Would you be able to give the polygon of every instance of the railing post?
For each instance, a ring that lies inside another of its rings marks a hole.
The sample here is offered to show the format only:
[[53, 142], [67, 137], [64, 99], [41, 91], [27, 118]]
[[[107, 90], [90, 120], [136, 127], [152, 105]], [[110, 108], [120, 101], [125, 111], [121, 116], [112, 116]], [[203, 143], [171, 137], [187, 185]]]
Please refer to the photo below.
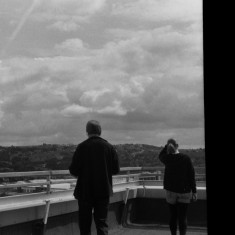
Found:
[[47, 184], [47, 194], [50, 194], [51, 192], [51, 178], [52, 172], [50, 171], [48, 176], [47, 177], [47, 182], [50, 184]]
[[162, 171], [161, 173], [161, 171], [157, 171], [158, 178], [156, 179], [159, 181], [160, 181], [162, 177], [161, 176]]
[[126, 181], [129, 182], [130, 182], [130, 171], [127, 171], [127, 176]]
[[47, 224], [47, 222], [49, 214], [50, 200], [45, 200], [46, 205], [45, 210], [45, 214], [43, 219], [43, 223], [46, 224]]
[[145, 182], [143, 182], [143, 197], [145, 197], [146, 191]]
[[124, 200], [124, 206], [121, 219], [121, 224], [124, 224], [125, 223], [125, 219], [127, 212], [127, 203], [129, 195], [130, 188], [128, 188], [130, 187], [126, 188], [126, 192]]

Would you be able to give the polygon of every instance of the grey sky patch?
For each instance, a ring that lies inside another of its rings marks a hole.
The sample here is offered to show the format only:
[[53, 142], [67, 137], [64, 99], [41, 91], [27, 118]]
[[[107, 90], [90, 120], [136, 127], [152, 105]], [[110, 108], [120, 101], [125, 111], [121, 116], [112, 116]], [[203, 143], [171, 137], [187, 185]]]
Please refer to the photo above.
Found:
[[21, 144], [35, 144], [43, 142], [58, 143], [76, 143], [86, 137], [84, 128], [88, 119], [98, 119], [103, 127], [105, 137], [115, 143], [123, 143], [128, 142], [160, 145], [166, 139], [173, 136], [178, 138], [182, 145], [193, 146], [203, 145], [204, 127], [202, 25], [202, 4], [200, 0], [186, 2], [182, 0], [149, 1], [141, 0], [134, 1], [130, 0], [121, 1], [89, 0], [38, 0], [34, 8], [31, 1], [25, 1], [13, 0], [6, 4], [0, 0], [0, 24], [1, 28], [0, 41], [0, 51], [4, 51], [0, 59], [0, 131], [6, 138], [0, 138], [0, 145]]

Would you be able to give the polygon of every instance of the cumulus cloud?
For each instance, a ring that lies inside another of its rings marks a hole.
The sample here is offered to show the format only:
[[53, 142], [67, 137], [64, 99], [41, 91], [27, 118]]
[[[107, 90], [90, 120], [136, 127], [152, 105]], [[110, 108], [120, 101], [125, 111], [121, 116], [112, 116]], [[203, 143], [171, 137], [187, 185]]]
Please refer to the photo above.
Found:
[[52, 24], [53, 25], [48, 26], [48, 29], [57, 29], [64, 32], [69, 32], [76, 31], [79, 27], [79, 25], [72, 21], [58, 21]]
[[122, 16], [151, 21], [180, 21], [192, 21], [197, 20], [202, 18], [202, 0], [190, 0], [186, 1], [182, 0], [145, 0], [129, 1], [121, 0], [123, 1], [114, 2], [113, 7], [112, 14]]
[[57, 44], [55, 45], [55, 49], [61, 54], [66, 55], [66, 54], [71, 56], [74, 55], [81, 55], [81, 53], [87, 53], [86, 47], [88, 47], [88, 45], [84, 45], [84, 43], [81, 39], [77, 38], [71, 38], [73, 39], [68, 39], [65, 41], [59, 44]]
[[42, 5], [48, 7], [52, 10], [54, 10], [58, 12], [59, 13], [64, 11], [68, 11], [69, 12], [73, 11], [77, 13], [87, 13], [91, 14], [101, 9], [104, 5], [106, 1], [104, 0], [43, 0], [42, 3]]
[[99, 97], [101, 97], [106, 94], [109, 93], [113, 92], [110, 89], [104, 88], [100, 90], [92, 90], [86, 91], [84, 92], [82, 98], [81, 96], [81, 100], [84, 100], [82, 101], [87, 102], [88, 99], [88, 103], [90, 101], [93, 103], [97, 101]]
[[2, 124], [1, 124], [4, 112], [3, 114], [3, 111], [1, 110], [1, 106], [3, 102], [3, 100], [0, 100], [0, 128]]
[[113, 106], [107, 106], [101, 109], [98, 109], [97, 112], [103, 114], [107, 114], [118, 115], [122, 116], [127, 114], [127, 110], [126, 110], [121, 106], [121, 102], [117, 100], [114, 100], [112, 104], [111, 105]]
[[87, 107], [82, 106], [73, 104], [74, 105], [69, 106], [62, 110], [62, 114], [66, 116], [75, 116], [90, 112], [92, 111], [92, 109]]
[[42, 0], [39, 8], [35, 14], [31, 18], [36, 21], [41, 22], [45, 21], [52, 22], [47, 28], [50, 29], [56, 29], [63, 32], [71, 32], [75, 31], [80, 27], [80, 23], [89, 21], [89, 18], [93, 16], [93, 15], [101, 10], [105, 5], [106, 0]]

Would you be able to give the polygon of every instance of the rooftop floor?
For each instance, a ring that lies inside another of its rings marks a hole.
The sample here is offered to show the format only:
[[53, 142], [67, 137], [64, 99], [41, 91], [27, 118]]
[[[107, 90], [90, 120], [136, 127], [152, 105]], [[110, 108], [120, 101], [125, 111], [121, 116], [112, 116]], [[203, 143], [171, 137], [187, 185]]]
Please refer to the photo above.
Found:
[[[152, 229], [134, 228], [129, 228], [119, 227], [114, 229], [113, 229], [109, 231], [109, 234], [112, 235], [170, 235], [170, 233], [169, 229]], [[201, 231], [197, 230], [190, 231], [188, 228], [187, 235], [206, 235], [207, 233], [206, 229]]]

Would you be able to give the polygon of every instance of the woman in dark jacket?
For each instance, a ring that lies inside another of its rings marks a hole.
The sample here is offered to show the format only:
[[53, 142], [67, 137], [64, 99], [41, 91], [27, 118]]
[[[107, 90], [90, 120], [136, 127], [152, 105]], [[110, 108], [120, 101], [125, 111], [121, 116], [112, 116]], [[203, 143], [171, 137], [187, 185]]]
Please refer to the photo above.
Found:
[[196, 202], [197, 198], [197, 193], [194, 168], [191, 160], [188, 156], [179, 152], [177, 142], [173, 139], [169, 139], [167, 143], [160, 153], [159, 156], [160, 161], [165, 165], [164, 184], [164, 188], [166, 191], [166, 200], [169, 206], [171, 215], [169, 224], [172, 235], [177, 235], [177, 220], [179, 227], [180, 235], [185, 235], [187, 230], [187, 209], [191, 199]]

